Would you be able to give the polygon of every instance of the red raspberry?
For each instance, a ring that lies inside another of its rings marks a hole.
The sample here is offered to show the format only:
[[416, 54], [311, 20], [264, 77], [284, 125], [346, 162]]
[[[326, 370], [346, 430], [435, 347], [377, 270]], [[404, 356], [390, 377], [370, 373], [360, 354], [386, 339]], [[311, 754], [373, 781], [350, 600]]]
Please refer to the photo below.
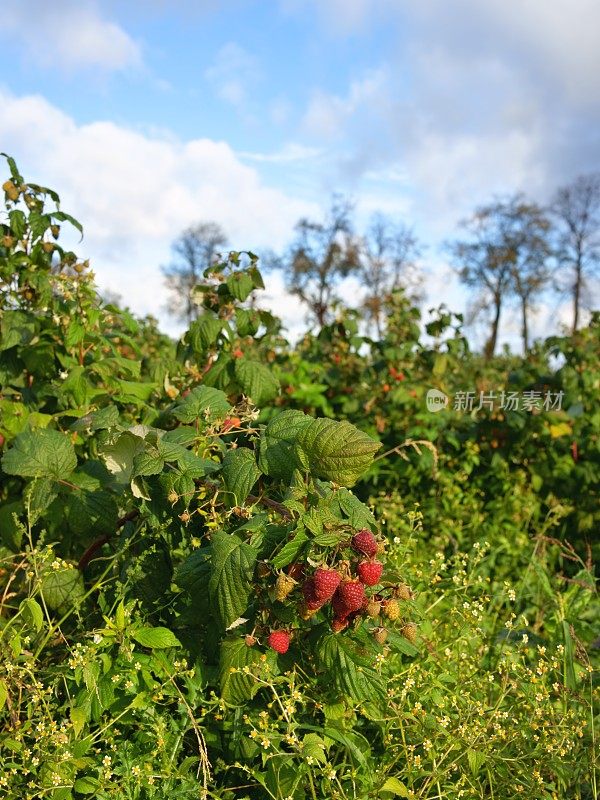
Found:
[[338, 572], [332, 569], [320, 567], [315, 571], [313, 579], [314, 581], [314, 591], [316, 598], [326, 601], [332, 598], [340, 583], [341, 578]]
[[332, 599], [332, 604], [335, 616], [340, 619], [344, 619], [351, 613], [346, 604], [338, 589], [334, 595]]
[[321, 599], [317, 596], [314, 578], [309, 578], [302, 586], [302, 592], [305, 600], [306, 606], [309, 611], [314, 611], [319, 609], [325, 604], [326, 600]]
[[357, 572], [361, 581], [368, 586], [375, 586], [380, 580], [383, 570], [383, 565], [377, 561], [361, 561], [357, 567]]
[[340, 596], [348, 612], [352, 612], [357, 611], [362, 608], [365, 596], [364, 586], [362, 582], [357, 580], [353, 581], [347, 581], [341, 584], [338, 590]]
[[277, 631], [272, 631], [269, 636], [268, 641], [269, 646], [277, 652], [277, 653], [282, 654], [286, 653], [289, 647], [291, 638], [289, 633], [284, 630], [279, 630]]
[[371, 558], [375, 556], [377, 552], [377, 542], [371, 531], [367, 529], [361, 529], [352, 539], [352, 547], [357, 551]]

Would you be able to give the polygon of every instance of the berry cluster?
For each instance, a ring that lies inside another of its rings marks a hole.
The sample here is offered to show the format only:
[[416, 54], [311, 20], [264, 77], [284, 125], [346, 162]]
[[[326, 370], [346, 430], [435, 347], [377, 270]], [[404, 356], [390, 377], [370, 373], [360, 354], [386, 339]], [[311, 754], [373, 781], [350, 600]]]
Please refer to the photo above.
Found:
[[[358, 618], [365, 615], [374, 620], [384, 617], [389, 623], [398, 620], [401, 615], [399, 600], [408, 600], [413, 597], [409, 587], [403, 584], [383, 588], [370, 595], [367, 590], [379, 585], [383, 574], [383, 564], [375, 558], [383, 549], [369, 529], [362, 529], [354, 535], [348, 545], [354, 554], [353, 559], [340, 561], [336, 567], [318, 566], [311, 576], [306, 576], [305, 565], [293, 564], [288, 570], [288, 574], [280, 573], [276, 581], [274, 595], [276, 600], [283, 602], [292, 594], [300, 581], [301, 599], [299, 603], [299, 616], [306, 621], [329, 604], [332, 610], [331, 627], [335, 633], [343, 631]], [[275, 630], [270, 633], [268, 641], [270, 647], [280, 654], [287, 652], [291, 636], [288, 630]], [[406, 623], [400, 631], [411, 642], [416, 641], [417, 629], [415, 623]], [[378, 643], [383, 644], [389, 635], [384, 627], [378, 627], [373, 630], [373, 636]]]

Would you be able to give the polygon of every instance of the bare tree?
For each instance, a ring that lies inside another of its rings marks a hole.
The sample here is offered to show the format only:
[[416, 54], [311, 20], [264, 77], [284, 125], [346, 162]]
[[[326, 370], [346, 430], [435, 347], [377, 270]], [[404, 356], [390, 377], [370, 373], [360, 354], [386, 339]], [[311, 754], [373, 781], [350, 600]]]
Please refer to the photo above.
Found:
[[323, 223], [302, 219], [296, 226], [297, 237], [284, 264], [289, 290], [303, 301], [308, 306], [310, 314], [321, 327], [326, 323], [330, 315], [332, 306], [337, 299], [336, 292], [339, 281], [357, 270], [360, 262], [360, 254], [358, 244], [352, 232], [351, 217], [352, 207], [350, 203], [338, 196], [334, 196], [329, 213]]
[[484, 348], [484, 355], [489, 358], [495, 353], [502, 309], [511, 295], [517, 295], [521, 310], [523, 344], [526, 351], [529, 346], [529, 334], [528, 317], [536, 295], [541, 292], [549, 277], [547, 263], [550, 252], [548, 240], [550, 224], [538, 205], [529, 202], [520, 194], [504, 200], [497, 200], [490, 204], [479, 208], [462, 226], [469, 233], [469, 239], [452, 243], [451, 249], [461, 280], [467, 285], [477, 290], [478, 298], [475, 307], [481, 309], [492, 307], [492, 317], [489, 335]]
[[573, 318], [572, 331], [576, 332], [580, 319], [582, 294], [590, 278], [598, 274], [600, 261], [600, 172], [580, 176], [572, 183], [558, 190], [551, 207], [552, 212], [557, 222], [558, 231], [557, 242], [557, 256], [560, 270], [569, 271], [568, 287], [572, 297], [573, 307]]
[[179, 320], [191, 323], [198, 315], [198, 308], [193, 299], [193, 290], [200, 281], [202, 274], [217, 258], [221, 249], [227, 245], [227, 238], [221, 227], [216, 222], [203, 222], [187, 228], [171, 246], [176, 259], [168, 265], [161, 268], [169, 294], [167, 309]]
[[368, 290], [364, 303], [365, 309], [379, 336], [383, 335], [383, 314], [387, 296], [392, 292], [401, 288], [405, 290], [416, 289], [418, 281], [416, 274], [416, 260], [420, 254], [420, 249], [416, 238], [410, 228], [402, 224], [394, 225], [390, 219], [381, 213], [375, 213], [372, 218], [362, 245], [363, 256], [360, 267], [362, 278]]

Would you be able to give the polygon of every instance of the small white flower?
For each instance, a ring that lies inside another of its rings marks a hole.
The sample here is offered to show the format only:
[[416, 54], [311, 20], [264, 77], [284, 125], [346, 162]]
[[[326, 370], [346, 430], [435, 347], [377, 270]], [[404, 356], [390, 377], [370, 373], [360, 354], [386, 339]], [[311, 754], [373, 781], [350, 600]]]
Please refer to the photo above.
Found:
[[59, 377], [63, 380], [67, 379], [69, 374], [68, 371], [64, 370], [60, 370], [59, 373]]

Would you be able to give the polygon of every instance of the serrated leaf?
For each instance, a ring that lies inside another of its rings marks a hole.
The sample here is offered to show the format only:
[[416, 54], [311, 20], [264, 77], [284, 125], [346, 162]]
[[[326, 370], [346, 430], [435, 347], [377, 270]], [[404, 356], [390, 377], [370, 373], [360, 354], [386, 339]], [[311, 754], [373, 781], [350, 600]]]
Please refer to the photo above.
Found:
[[233, 505], [242, 506], [261, 474], [256, 462], [254, 452], [248, 448], [240, 447], [228, 451], [222, 463], [222, 473], [226, 489], [232, 496]]
[[379, 791], [389, 792], [396, 796], [408, 798], [410, 796], [407, 787], [398, 779], [394, 777], [389, 777]]
[[227, 278], [226, 283], [228, 289], [232, 296], [241, 302], [245, 301], [254, 288], [254, 283], [251, 276], [245, 272], [236, 271]]
[[302, 469], [306, 465], [298, 448], [297, 440], [302, 430], [309, 426], [312, 421], [310, 417], [299, 411], [291, 410], [285, 410], [270, 421], [262, 433], [259, 454], [259, 466], [264, 473], [274, 478], [290, 480], [295, 469]]
[[134, 466], [134, 460], [137, 455], [144, 451], [145, 445], [143, 438], [128, 431], [121, 433], [115, 443], [103, 447], [100, 452], [108, 470], [113, 474], [116, 482], [123, 486], [129, 484], [131, 480]]
[[256, 406], [260, 407], [277, 396], [280, 386], [279, 382], [272, 373], [269, 368], [257, 361], [246, 359], [237, 359], [235, 365], [235, 376], [244, 394], [251, 399]]
[[217, 531], [212, 536], [212, 549], [211, 576], [209, 582], [209, 596], [221, 623], [222, 628], [225, 629], [241, 616], [246, 609], [252, 588], [252, 580], [257, 555], [256, 550], [235, 535]]
[[90, 707], [88, 703], [84, 705], [71, 707], [70, 712], [70, 716], [76, 736], [79, 736], [84, 726], [90, 717]]
[[116, 396], [119, 401], [126, 403], [130, 403], [138, 405], [148, 402], [152, 394], [160, 385], [156, 383], [148, 383], [137, 381], [117, 380], [118, 393]]
[[189, 423], [200, 421], [211, 421], [224, 418], [230, 411], [231, 407], [224, 392], [218, 389], [208, 386], [198, 386], [191, 391], [189, 395], [181, 400], [173, 410], [174, 416], [182, 422]]
[[51, 477], [57, 479], [64, 479], [77, 467], [77, 460], [73, 445], [66, 435], [56, 430], [42, 429], [30, 430], [26, 429], [15, 439], [13, 445], [2, 457], [2, 467], [5, 473], [27, 477]]
[[377, 527], [377, 522], [374, 516], [368, 507], [361, 502], [352, 492], [345, 488], [340, 488], [337, 494], [338, 501], [341, 509], [348, 518], [350, 524], [353, 528], [358, 529], [367, 528], [372, 530]]
[[81, 601], [85, 594], [85, 588], [81, 572], [75, 567], [52, 571], [43, 576], [41, 583], [41, 591], [45, 604], [52, 610], [62, 613], [75, 606]]
[[115, 530], [118, 517], [118, 509], [116, 501], [112, 494], [105, 490], [95, 491], [74, 491], [68, 496], [65, 507], [65, 515], [71, 528], [75, 533], [92, 535], [96, 533], [105, 533]]
[[303, 737], [302, 744], [302, 755], [306, 758], [311, 758], [321, 763], [325, 763], [326, 759], [325, 750], [325, 743], [319, 735], [315, 733], [308, 733]]
[[132, 638], [138, 643], [145, 647], [153, 649], [163, 649], [173, 647], [181, 647], [181, 643], [173, 633], [168, 628], [162, 627], [145, 627], [135, 631], [131, 634]]
[[280, 569], [288, 565], [298, 556], [308, 539], [307, 535], [302, 530], [298, 530], [290, 541], [286, 543], [271, 561], [272, 566], [276, 569]]
[[109, 405], [103, 408], [85, 415], [76, 420], [69, 428], [76, 431], [85, 430], [90, 430], [95, 431], [114, 427], [118, 424], [119, 418], [119, 413], [118, 408], [114, 405]]
[[1, 711], [8, 698], [8, 692], [5, 681], [2, 679], [0, 679], [0, 709]]
[[486, 754], [482, 752], [469, 749], [467, 752], [467, 757], [470, 769], [474, 777], [477, 775], [482, 765], [486, 762], [487, 758]]
[[385, 696], [385, 690], [380, 676], [371, 668], [372, 654], [366, 653], [361, 653], [360, 645], [348, 636], [340, 636], [333, 634], [325, 634], [317, 645], [317, 658], [322, 667], [332, 676], [337, 689], [351, 697], [355, 702], [374, 702], [378, 699], [383, 700]]
[[222, 641], [220, 655], [220, 678], [221, 698], [231, 705], [239, 705], [252, 698], [260, 686], [258, 682], [252, 676], [236, 671], [260, 662], [261, 654], [259, 648], [247, 646], [243, 637], [239, 636], [234, 638], [227, 638]]
[[164, 460], [159, 456], [147, 451], [143, 451], [134, 456], [133, 464], [132, 477], [157, 475], [161, 473], [164, 467]]
[[206, 312], [201, 315], [191, 324], [187, 335], [187, 339], [190, 343], [193, 350], [198, 353], [204, 352], [215, 343], [223, 326], [223, 321], [219, 319], [213, 314]]
[[33, 526], [39, 518], [48, 508], [58, 494], [57, 487], [55, 480], [51, 478], [39, 478], [32, 481], [26, 488], [24, 493], [24, 497], [30, 524]]
[[330, 419], [321, 418], [312, 421], [299, 432], [298, 441], [302, 448], [309, 458], [311, 470], [320, 476], [344, 486], [351, 486], [371, 464], [375, 452], [380, 449], [381, 444], [351, 424], [345, 421], [338, 422]]

